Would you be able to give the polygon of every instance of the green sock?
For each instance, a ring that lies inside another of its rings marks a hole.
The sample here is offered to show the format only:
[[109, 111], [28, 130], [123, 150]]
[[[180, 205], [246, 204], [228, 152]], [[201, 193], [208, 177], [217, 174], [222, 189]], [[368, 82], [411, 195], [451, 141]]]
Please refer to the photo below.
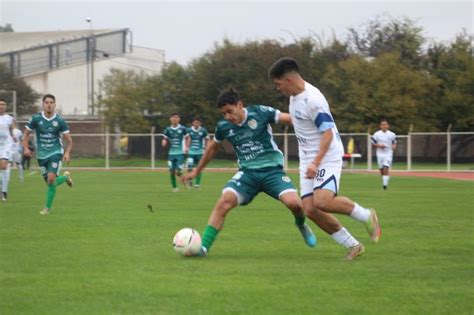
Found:
[[62, 184], [66, 181], [66, 176], [58, 176], [56, 179], [55, 185], [58, 186]]
[[171, 175], [170, 173], [170, 177], [171, 183], [173, 188], [177, 188], [177, 186], [176, 177], [174, 173], [172, 173]]
[[56, 185], [54, 184], [50, 184], [49, 186], [48, 184], [47, 199], [46, 204], [46, 208], [51, 209], [55, 197], [56, 191]]
[[207, 225], [203, 234], [202, 239], [202, 246], [203, 246], [209, 251], [219, 232], [219, 230], [214, 227], [210, 225]]
[[202, 173], [200, 173], [200, 174], [196, 176], [196, 185], [200, 185]]
[[305, 218], [307, 217], [303, 216], [301, 217], [295, 216], [295, 224], [300, 226], [304, 224], [305, 222]]

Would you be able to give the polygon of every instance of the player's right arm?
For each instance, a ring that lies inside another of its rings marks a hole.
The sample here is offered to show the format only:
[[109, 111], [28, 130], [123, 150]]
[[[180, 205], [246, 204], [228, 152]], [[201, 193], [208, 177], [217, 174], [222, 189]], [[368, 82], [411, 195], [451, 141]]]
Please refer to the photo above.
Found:
[[32, 154], [29, 148], [29, 142], [31, 131], [27, 128], [26, 127], [23, 135], [23, 139], [22, 143], [24, 151], [23, 152], [24, 156], [29, 157], [31, 158]]
[[161, 143], [162, 147], [165, 148], [166, 148], [166, 147], [168, 143], [168, 138], [167, 131], [168, 133], [168, 129], [167, 127], [164, 131], [164, 137]]
[[182, 176], [182, 180], [184, 183], [200, 174], [202, 171], [206, 166], [213, 158], [217, 153], [221, 147], [221, 143], [214, 140], [214, 139], [209, 142], [209, 143], [206, 148], [201, 159], [196, 168], [191, 171], [191, 172], [187, 174]]
[[381, 148], [381, 149], [385, 148], [385, 145], [384, 144], [378, 143], [377, 134], [376, 132], [371, 138], [372, 146], [376, 148]]

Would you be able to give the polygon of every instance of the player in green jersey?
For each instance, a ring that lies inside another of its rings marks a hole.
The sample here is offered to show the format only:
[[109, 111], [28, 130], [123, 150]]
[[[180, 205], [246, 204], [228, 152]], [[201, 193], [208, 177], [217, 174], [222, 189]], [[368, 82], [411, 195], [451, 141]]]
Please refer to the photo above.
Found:
[[245, 107], [236, 90], [231, 89], [221, 93], [216, 104], [225, 118], [218, 121], [214, 139], [210, 141], [197, 168], [182, 178], [183, 182], [196, 177], [219, 150], [222, 141], [226, 139], [233, 145], [238, 159], [239, 170], [227, 183], [209, 218], [208, 224], [203, 234], [200, 256], [206, 256], [218, 234], [223, 227], [225, 217], [231, 209], [239, 205], [247, 205], [260, 192], [264, 192], [270, 196], [282, 202], [294, 215], [296, 224], [308, 246], [312, 247], [316, 246], [316, 238], [310, 229], [305, 223], [305, 218], [301, 205], [301, 201], [297, 194], [296, 188], [283, 170], [284, 161], [282, 152], [278, 148], [273, 139], [270, 125], [275, 123], [290, 124], [291, 120], [289, 114], [283, 113], [270, 107], [260, 105]]
[[[56, 187], [66, 182], [71, 188], [73, 184], [71, 176], [69, 172], [64, 172], [64, 176], [59, 176], [62, 161], [69, 163], [71, 159], [70, 155], [72, 147], [72, 140], [69, 128], [65, 121], [55, 112], [56, 105], [54, 96], [50, 94], [43, 95], [42, 103], [43, 111], [32, 116], [26, 125], [23, 140], [24, 155], [30, 158], [32, 153], [29, 148], [29, 141], [31, 133], [35, 130], [36, 140], [36, 156], [43, 176], [48, 186], [46, 205], [39, 213], [46, 215], [50, 213], [56, 192]], [[68, 142], [65, 151], [62, 143], [61, 136]]]
[[180, 124], [180, 117], [178, 113], [174, 113], [170, 115], [170, 121], [171, 125], [165, 128], [164, 133], [163, 131], [164, 137], [162, 141], [162, 147], [169, 145], [168, 156], [168, 164], [170, 175], [171, 184], [174, 192], [178, 192], [179, 191], [176, 180], [176, 176], [182, 176], [182, 171], [184, 164], [185, 159], [185, 155], [188, 151], [185, 140], [185, 136], [187, 135], [187, 128]]
[[[186, 139], [189, 150], [187, 159], [188, 173], [192, 171], [194, 167], [198, 164], [201, 159], [209, 138], [208, 131], [203, 127], [200, 118], [193, 118], [192, 126], [188, 130], [188, 135]], [[201, 173], [196, 176], [194, 188], [200, 188], [201, 178]], [[192, 180], [189, 184], [191, 186], [192, 184]]]

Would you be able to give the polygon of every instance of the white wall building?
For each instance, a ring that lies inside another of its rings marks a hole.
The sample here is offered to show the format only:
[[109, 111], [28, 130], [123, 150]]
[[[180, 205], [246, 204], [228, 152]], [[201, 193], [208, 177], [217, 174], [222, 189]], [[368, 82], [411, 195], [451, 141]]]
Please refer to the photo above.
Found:
[[57, 110], [63, 115], [97, 115], [97, 97], [102, 93], [99, 89], [99, 81], [106, 75], [110, 73], [110, 69], [131, 70], [148, 75], [155, 75], [160, 73], [165, 63], [165, 51], [135, 46], [132, 45], [132, 33], [127, 29], [117, 29], [115, 30], [99, 30], [36, 32], [17, 33], [19, 32], [0, 33], [0, 62], [5, 63], [14, 74], [21, 77], [36, 91], [41, 94], [51, 93], [55, 95], [57, 100]]

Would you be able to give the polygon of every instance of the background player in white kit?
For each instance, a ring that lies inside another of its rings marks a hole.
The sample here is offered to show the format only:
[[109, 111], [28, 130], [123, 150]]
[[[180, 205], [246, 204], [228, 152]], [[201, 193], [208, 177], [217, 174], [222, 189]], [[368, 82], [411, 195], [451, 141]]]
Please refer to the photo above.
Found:
[[[305, 81], [299, 74], [299, 67], [294, 59], [286, 57], [278, 60], [272, 65], [269, 71], [269, 76], [273, 81], [277, 90], [290, 99], [289, 110], [298, 142], [300, 165], [300, 191], [303, 202], [303, 209], [308, 217], [317, 217], [323, 215], [322, 211], [332, 213], [338, 213], [348, 215], [354, 219], [365, 223], [372, 241], [377, 243], [381, 233], [380, 228], [375, 210], [365, 208], [345, 197], [337, 196], [342, 166], [343, 146], [338, 131], [326, 100], [322, 93], [315, 87]], [[351, 260], [364, 252], [364, 246], [360, 243], [333, 217], [330, 222], [316, 223], [335, 240], [349, 249], [346, 259]]]
[[397, 144], [396, 137], [395, 133], [389, 130], [389, 122], [385, 119], [380, 120], [380, 130], [374, 133], [371, 139], [373, 147], [376, 147], [376, 153], [378, 165], [383, 181], [383, 189], [386, 190], [388, 186], [389, 180], [389, 170], [392, 165], [393, 157], [393, 152], [396, 148]]
[[12, 116], [6, 114], [7, 104], [6, 99], [0, 99], [0, 168], [2, 175], [2, 201], [7, 201], [7, 196], [10, 173], [11, 147], [13, 142], [18, 140], [13, 136], [13, 130], [16, 125], [14, 120]]
[[13, 133], [13, 137], [17, 139], [17, 141], [12, 141], [11, 150], [11, 166], [17, 165], [16, 166], [18, 169], [20, 182], [24, 182], [24, 171], [22, 163], [23, 148], [21, 144], [22, 140], [22, 133], [20, 129], [16, 128], [14, 128], [12, 132]]

